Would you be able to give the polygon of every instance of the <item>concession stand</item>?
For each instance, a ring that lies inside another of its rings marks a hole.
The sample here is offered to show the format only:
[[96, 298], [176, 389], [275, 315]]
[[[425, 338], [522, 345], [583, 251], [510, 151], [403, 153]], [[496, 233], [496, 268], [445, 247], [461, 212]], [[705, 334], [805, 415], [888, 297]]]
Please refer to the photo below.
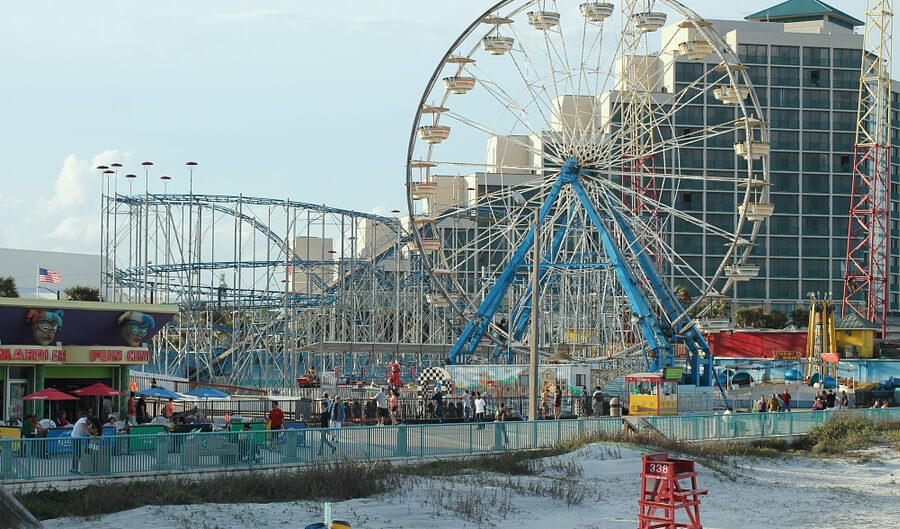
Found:
[[15, 298], [0, 298], [0, 419], [7, 422], [24, 420], [29, 413], [36, 413], [41, 418], [48, 418], [43, 401], [24, 401], [22, 397], [49, 388], [54, 388], [67, 393], [98, 382], [117, 389], [123, 393], [116, 409], [121, 409], [128, 394], [131, 366], [147, 365], [153, 360], [152, 337], [172, 319], [177, 311], [177, 307], [160, 305]]

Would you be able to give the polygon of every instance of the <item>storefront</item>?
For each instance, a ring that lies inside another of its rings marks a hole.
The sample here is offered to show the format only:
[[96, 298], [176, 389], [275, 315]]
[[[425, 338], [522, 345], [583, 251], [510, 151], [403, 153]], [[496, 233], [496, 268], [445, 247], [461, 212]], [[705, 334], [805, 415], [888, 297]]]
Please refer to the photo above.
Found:
[[40, 418], [47, 418], [51, 410], [42, 402], [23, 402], [23, 396], [51, 387], [67, 392], [98, 382], [128, 393], [131, 366], [150, 363], [153, 357], [152, 338], [178, 312], [176, 307], [154, 305], [6, 298], [0, 298], [0, 405], [0, 419], [7, 422], [21, 420], [28, 414], [37, 413]]

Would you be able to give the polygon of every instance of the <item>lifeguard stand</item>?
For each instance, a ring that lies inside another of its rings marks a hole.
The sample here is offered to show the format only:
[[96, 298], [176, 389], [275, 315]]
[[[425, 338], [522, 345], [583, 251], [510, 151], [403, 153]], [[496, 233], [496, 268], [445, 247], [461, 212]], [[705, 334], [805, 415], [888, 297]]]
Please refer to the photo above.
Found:
[[[694, 468], [694, 461], [682, 459], [669, 459], [668, 453], [642, 455], [641, 492], [639, 503], [639, 529], [702, 529], [699, 509], [700, 501], [699, 497], [708, 494], [707, 490], [697, 488], [697, 474]], [[678, 512], [683, 509], [685, 514], [678, 516]]]

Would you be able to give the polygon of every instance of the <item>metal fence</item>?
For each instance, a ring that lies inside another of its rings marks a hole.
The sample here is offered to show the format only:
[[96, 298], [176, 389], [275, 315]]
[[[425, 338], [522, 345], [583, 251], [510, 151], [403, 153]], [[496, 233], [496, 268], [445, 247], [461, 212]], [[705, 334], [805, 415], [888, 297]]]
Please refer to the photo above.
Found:
[[[382, 426], [364, 426], [333, 429], [308, 429], [296, 424], [297, 429], [262, 431], [263, 423], [253, 423], [250, 431], [171, 433], [83, 438], [0, 439], [0, 482], [50, 479], [79, 474], [102, 476], [151, 474], [210, 469], [275, 467], [346, 459], [369, 460], [481, 454], [546, 447], [576, 436], [601, 432], [612, 434], [622, 431], [621, 418], [587, 418], [560, 420]], [[853, 413], [879, 421], [900, 419], [900, 408], [880, 410], [858, 410], [839, 412], [813, 412], [655, 417], [646, 417], [647, 422], [668, 436], [685, 440], [800, 434], [837, 413]]]

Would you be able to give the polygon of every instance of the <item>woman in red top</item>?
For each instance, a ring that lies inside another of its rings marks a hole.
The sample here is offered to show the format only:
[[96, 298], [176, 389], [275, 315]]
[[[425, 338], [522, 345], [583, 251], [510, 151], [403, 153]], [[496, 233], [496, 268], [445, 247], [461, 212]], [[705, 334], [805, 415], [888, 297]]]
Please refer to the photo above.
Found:
[[562, 395], [561, 388], [557, 385], [554, 397], [554, 419], [558, 421], [561, 417]]

